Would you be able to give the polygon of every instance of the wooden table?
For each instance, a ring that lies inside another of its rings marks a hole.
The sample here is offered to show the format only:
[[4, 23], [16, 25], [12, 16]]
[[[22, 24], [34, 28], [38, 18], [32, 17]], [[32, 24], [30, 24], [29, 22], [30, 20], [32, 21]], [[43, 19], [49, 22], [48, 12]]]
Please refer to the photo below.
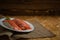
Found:
[[[23, 38], [48, 38], [56, 36], [51, 32], [51, 31], [47, 29], [42, 25], [40, 23], [38, 19], [34, 16], [9, 16], [12, 17], [19, 18], [29, 22], [32, 24], [33, 24], [34, 28], [35, 28], [34, 31], [33, 31], [29, 33], [20, 33], [8, 31], [5, 31], [7, 35], [9, 35], [9, 37], [12, 37], [16, 39]], [[3, 34], [5, 32], [0, 33]], [[9, 33], [10, 33], [11, 34], [9, 34]]]

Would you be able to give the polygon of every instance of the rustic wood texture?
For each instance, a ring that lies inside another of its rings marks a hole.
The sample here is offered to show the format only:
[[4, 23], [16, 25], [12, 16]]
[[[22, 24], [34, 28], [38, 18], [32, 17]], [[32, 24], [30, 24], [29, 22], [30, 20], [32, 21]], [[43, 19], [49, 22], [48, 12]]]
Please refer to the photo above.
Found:
[[28, 19], [32, 20], [33, 18], [37, 18], [39, 20], [40, 24], [41, 24], [46, 28], [48, 29], [55, 34], [56, 34], [56, 37], [50, 38], [43, 38], [31, 39], [18, 39], [21, 40], [60, 40], [60, 16], [10, 16], [13, 17], [20, 18], [24, 20], [30, 20]]
[[[56, 37], [50, 38], [43, 38], [31, 39], [25, 39], [28, 40], [60, 40], [60, 16], [14, 16], [15, 17], [20, 18], [26, 20], [32, 19], [31, 20], [34, 18], [37, 18], [42, 25], [46, 28], [53, 32], [55, 35], [56, 33]], [[19, 40], [21, 40], [20, 38]], [[23, 38], [23, 40], [24, 40], [24, 39]], [[13, 17], [13, 16], [12, 16], [12, 17]]]
[[34, 27], [35, 28], [32, 32], [24, 34], [23, 32], [23, 34], [19, 33], [14, 33], [13, 36], [18, 39], [19, 38], [47, 38], [54, 37], [56, 35], [54, 34], [49, 30], [44, 27], [40, 24], [39, 20], [36, 19], [38, 18], [33, 19], [35, 18], [27, 20], [25, 20], [31, 23]]
[[52, 15], [57, 14], [59, 13], [60, 15], [60, 0], [0, 0], [0, 14], [4, 14], [5, 15], [10, 14], [8, 15], [17, 14], [19, 15], [20, 14], [24, 15], [22, 14], [27, 14], [31, 15], [32, 14], [37, 14], [35, 15], [40, 14], [38, 15], [45, 14], [54, 14]]
[[[24, 1], [24, 0], [0, 0], [0, 14], [8, 15], [9, 14], [9, 15], [15, 15], [17, 14], [20, 15], [20, 14], [23, 14], [26, 15], [26, 13], [30, 15], [32, 14], [34, 15], [35, 14], [35, 15], [37, 14], [40, 15], [42, 14], [45, 15], [45, 13], [50, 15], [50, 14], [53, 14], [54, 15], [54, 14], [58, 14], [59, 13], [60, 14], [60, 0], [33, 0], [33, 1], [31, 0], [31, 1]], [[33, 17], [32, 16], [21, 16], [19, 18], [22, 18], [22, 19], [30, 19], [35, 17], [40, 20], [39, 21], [44, 27], [46, 27], [47, 29], [51, 30], [52, 32], [56, 34], [56, 37], [53, 38], [37, 38], [37, 39], [26, 39], [26, 40], [60, 40], [60, 16], [33, 16]], [[25, 40], [25, 39], [22, 39], [22, 40]], [[18, 17], [17, 15], [16, 17]], [[18, 39], [21, 40], [21, 39]], [[41, 11], [41, 10], [43, 10]], [[49, 13], [51, 13], [49, 14]]]
[[5, 8], [14, 8], [27, 9], [41, 9], [54, 8], [59, 8], [60, 6], [59, 7], [60, 1], [60, 0], [0, 0], [1, 7], [0, 5], [0, 7]]

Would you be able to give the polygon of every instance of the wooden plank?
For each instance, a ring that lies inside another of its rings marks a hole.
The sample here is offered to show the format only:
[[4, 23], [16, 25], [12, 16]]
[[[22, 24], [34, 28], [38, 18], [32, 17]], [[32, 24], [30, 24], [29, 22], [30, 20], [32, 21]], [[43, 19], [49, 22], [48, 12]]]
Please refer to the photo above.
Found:
[[32, 25], [33, 23], [34, 29], [35, 27], [34, 31], [33, 31], [29, 33], [24, 34], [23, 32], [23, 34], [19, 33], [16, 33], [16, 31], [13, 35], [13, 37], [17, 38], [15, 39], [22, 38], [47, 38], [54, 37], [56, 35], [54, 34], [50, 31], [41, 25], [38, 20], [34, 19], [30, 20], [30, 19], [26, 21], [30, 22]]

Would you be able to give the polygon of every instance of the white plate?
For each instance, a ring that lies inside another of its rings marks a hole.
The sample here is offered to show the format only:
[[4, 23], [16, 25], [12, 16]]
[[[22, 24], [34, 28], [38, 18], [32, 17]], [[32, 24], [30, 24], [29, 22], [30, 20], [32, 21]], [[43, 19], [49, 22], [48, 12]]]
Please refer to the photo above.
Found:
[[[5, 28], [13, 31], [22, 32], [30, 32], [34, 30], [34, 26], [30, 23], [26, 21], [23, 22], [25, 22], [29, 25], [31, 29], [29, 30], [15, 30], [4, 25], [3, 22], [6, 18], [2, 18], [1, 20], [0, 18], [0, 25]], [[12, 20], [15, 18], [10, 18]]]

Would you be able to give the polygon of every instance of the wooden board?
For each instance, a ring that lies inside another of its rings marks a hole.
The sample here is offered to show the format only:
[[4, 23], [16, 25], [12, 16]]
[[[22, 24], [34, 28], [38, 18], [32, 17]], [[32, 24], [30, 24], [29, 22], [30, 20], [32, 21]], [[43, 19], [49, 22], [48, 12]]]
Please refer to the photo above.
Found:
[[[35, 28], [34, 31], [33, 31], [27, 34], [26, 33], [21, 34], [21, 33], [13, 32], [13, 36], [11, 32], [9, 33], [9, 31], [3, 31], [2, 33], [0, 33], [0, 36], [2, 34], [2, 35], [7, 35], [8, 34], [8, 36], [10, 36], [10, 37], [14, 37], [15, 39], [19, 39], [19, 38], [50, 38], [50, 37], [53, 37], [56, 36], [51, 31], [44, 27], [44, 26], [41, 25], [39, 21], [41, 20], [38, 20], [38, 18], [36, 18], [34, 16], [23, 16], [22, 17], [20, 16], [18, 17], [16, 16], [16, 18], [21, 18], [27, 21], [34, 25], [34, 27]], [[14, 16], [12, 16], [13, 18]], [[0, 27], [2, 27], [0, 26]], [[7, 32], [5, 33], [5, 32]], [[28, 19], [29, 18], [29, 19]], [[11, 34], [11, 35], [10, 34]], [[11, 35], [12, 35], [12, 36]]]
[[34, 31], [33, 31], [29, 33], [24, 33], [26, 34], [22, 33], [24, 34], [20, 33], [16, 33], [16, 31], [13, 35], [13, 37], [18, 38], [16, 39], [21, 38], [47, 38], [48, 36], [48, 38], [56, 36], [53, 34], [53, 33], [41, 25], [38, 20], [33, 18], [34, 19], [25, 20], [31, 23], [32, 25], [33, 23], [34, 29], [35, 27]]

